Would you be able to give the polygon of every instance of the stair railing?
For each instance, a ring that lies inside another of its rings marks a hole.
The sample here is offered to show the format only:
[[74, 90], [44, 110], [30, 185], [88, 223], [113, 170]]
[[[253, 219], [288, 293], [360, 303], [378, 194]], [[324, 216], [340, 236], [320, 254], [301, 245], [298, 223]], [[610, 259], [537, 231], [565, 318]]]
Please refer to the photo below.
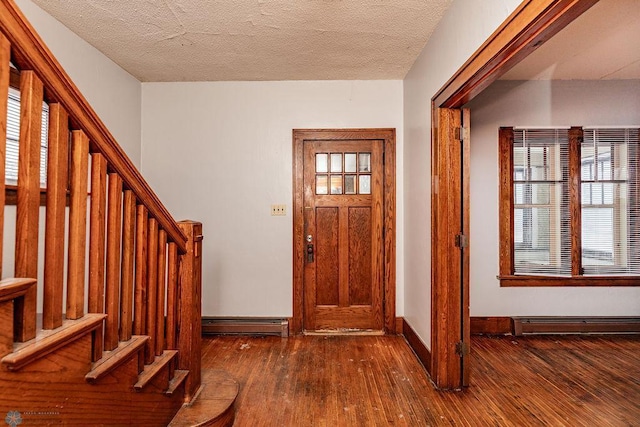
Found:
[[[93, 360], [98, 361], [105, 351], [112, 351], [135, 335], [149, 335], [144, 358], [145, 364], [150, 364], [167, 349], [178, 350], [178, 362], [172, 369], [189, 370], [186, 386], [186, 399], [190, 400], [200, 386], [200, 348], [201, 224], [189, 221], [176, 222], [12, 0], [0, 0], [0, 100], [6, 101], [11, 86], [20, 91], [20, 121], [18, 175], [15, 197], [16, 210], [15, 277], [37, 278], [39, 257], [44, 257], [43, 282], [37, 284], [43, 296], [42, 330], [57, 329], [66, 320], [80, 319], [87, 313], [107, 314], [103, 328], [98, 328], [93, 337]], [[23, 342], [36, 338], [37, 288], [32, 286], [15, 302], [14, 337], [16, 342]], [[42, 101], [48, 103], [47, 183], [42, 187], [40, 176]], [[14, 191], [0, 178], [0, 231], [5, 229], [4, 206]], [[7, 126], [7, 102], [0, 102], [0, 132], [5, 134]], [[0, 150], [0, 176], [5, 174], [5, 150]], [[45, 216], [40, 216], [41, 192], [46, 195]], [[38, 241], [44, 237], [44, 252], [39, 254]], [[39, 235], [39, 223], [45, 222], [44, 236]], [[2, 259], [2, 239], [0, 239], [0, 259]]]

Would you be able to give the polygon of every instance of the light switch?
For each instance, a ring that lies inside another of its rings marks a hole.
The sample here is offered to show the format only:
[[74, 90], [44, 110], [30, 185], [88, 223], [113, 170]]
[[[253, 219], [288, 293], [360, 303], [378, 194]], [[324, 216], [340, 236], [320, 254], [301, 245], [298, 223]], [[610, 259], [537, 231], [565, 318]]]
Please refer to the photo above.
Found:
[[271, 215], [274, 216], [286, 216], [286, 205], [284, 204], [274, 204], [276, 205], [271, 205]]

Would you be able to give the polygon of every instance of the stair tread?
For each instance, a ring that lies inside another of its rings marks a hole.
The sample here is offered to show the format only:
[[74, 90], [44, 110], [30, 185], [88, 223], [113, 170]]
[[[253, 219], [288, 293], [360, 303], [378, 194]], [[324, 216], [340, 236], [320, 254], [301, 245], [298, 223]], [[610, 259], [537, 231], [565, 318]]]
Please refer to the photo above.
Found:
[[51, 330], [40, 330], [35, 338], [26, 342], [14, 344], [13, 352], [2, 358], [2, 363], [6, 365], [9, 370], [17, 370], [63, 346], [74, 341], [102, 325], [103, 320], [107, 314], [87, 314], [81, 318], [76, 320], [64, 320], [63, 324], [58, 328]]
[[239, 385], [226, 371], [220, 370], [202, 370], [202, 389], [191, 404], [185, 404], [178, 412], [169, 425], [169, 427], [204, 426], [232, 426], [235, 414], [234, 404], [239, 391]]
[[21, 296], [25, 294], [29, 288], [37, 282], [37, 280], [32, 278], [7, 278], [0, 281], [0, 302], [9, 301]]
[[143, 372], [138, 376], [138, 381], [133, 387], [138, 391], [143, 389], [177, 354], [179, 352], [176, 350], [165, 350], [160, 356], [156, 356], [153, 363], [145, 366]]
[[149, 336], [143, 335], [139, 335], [135, 336], [132, 336], [130, 340], [125, 342], [120, 342], [116, 349], [104, 352], [102, 358], [94, 364], [92, 370], [86, 374], [85, 379], [91, 383], [95, 382], [129, 359], [133, 355], [137, 353], [144, 348], [145, 343], [149, 340]]
[[189, 374], [189, 370], [174, 370], [174, 377], [170, 380], [168, 389], [165, 392], [166, 395], [171, 396], [180, 386], [186, 379]]

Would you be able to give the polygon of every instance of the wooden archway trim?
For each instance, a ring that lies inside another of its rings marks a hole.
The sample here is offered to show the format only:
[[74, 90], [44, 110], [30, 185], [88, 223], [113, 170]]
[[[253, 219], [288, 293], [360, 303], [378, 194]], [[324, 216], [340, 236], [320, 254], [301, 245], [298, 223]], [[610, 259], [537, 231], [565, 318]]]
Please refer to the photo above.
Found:
[[[592, 6], [598, 0], [525, 0], [447, 82], [432, 99], [432, 205], [431, 209], [432, 227], [432, 299], [431, 365], [429, 369], [437, 387], [443, 389], [455, 389], [467, 384], [467, 366], [462, 366], [461, 359], [455, 350], [466, 348], [461, 343], [469, 337], [468, 280], [461, 286], [460, 264], [463, 260], [455, 243], [456, 235], [464, 229], [462, 215], [452, 216], [451, 213], [461, 211], [461, 199], [438, 193], [438, 189], [447, 190], [437, 181], [447, 179], [448, 188], [458, 189], [462, 188], [461, 172], [462, 164], [451, 160], [451, 150], [460, 144], [459, 139], [464, 132], [456, 132], [452, 124], [455, 117], [462, 117], [460, 108], [550, 38]], [[468, 218], [470, 208], [465, 204], [463, 215]]]
[[436, 107], [449, 108], [460, 108], [528, 55], [588, 9], [599, 0], [525, 0], [445, 84], [432, 99]]

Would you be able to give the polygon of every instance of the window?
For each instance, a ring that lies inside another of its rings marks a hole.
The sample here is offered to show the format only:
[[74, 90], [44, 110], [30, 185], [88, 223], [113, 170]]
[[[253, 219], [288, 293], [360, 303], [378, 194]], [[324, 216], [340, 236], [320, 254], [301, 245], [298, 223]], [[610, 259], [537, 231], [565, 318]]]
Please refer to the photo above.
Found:
[[599, 129], [593, 128], [533, 129], [500, 128], [500, 277], [502, 286], [636, 285], [640, 276], [640, 210], [639, 206], [640, 180], [638, 176], [639, 154], [639, 134], [637, 128]]
[[336, 195], [343, 194], [348, 195], [363, 194], [371, 194], [371, 152], [362, 152], [360, 153], [317, 153], [315, 162], [316, 182], [316, 195]]
[[[8, 185], [17, 185], [18, 173], [19, 140], [20, 126], [20, 91], [10, 87], [9, 92], [7, 108], [6, 156], [5, 161], [5, 183]], [[47, 174], [46, 165], [48, 142], [48, 105], [43, 102], [41, 133], [40, 172], [40, 179], [41, 187], [45, 187]]]

